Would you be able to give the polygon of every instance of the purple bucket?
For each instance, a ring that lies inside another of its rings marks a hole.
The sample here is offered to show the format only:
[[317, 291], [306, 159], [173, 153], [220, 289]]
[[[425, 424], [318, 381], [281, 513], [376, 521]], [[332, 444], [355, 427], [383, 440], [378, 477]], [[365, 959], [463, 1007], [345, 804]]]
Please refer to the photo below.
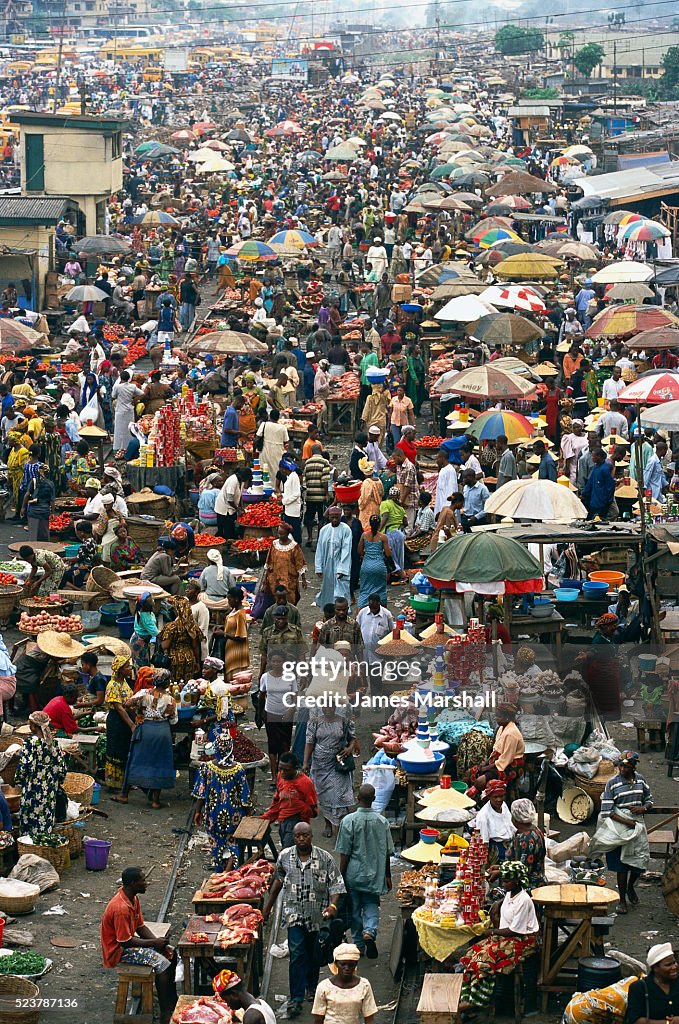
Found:
[[86, 837], [83, 842], [85, 858], [85, 865], [87, 870], [97, 871], [101, 871], [106, 869], [112, 841], [94, 839]]

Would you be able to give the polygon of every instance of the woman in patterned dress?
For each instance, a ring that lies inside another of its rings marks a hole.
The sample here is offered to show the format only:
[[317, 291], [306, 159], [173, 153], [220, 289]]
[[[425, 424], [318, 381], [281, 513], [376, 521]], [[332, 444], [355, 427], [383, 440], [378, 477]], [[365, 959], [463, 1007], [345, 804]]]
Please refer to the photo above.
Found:
[[225, 870], [225, 862], [231, 858], [237, 863], [238, 853], [236, 844], [232, 840], [232, 836], [243, 817], [249, 815], [252, 810], [249, 787], [244, 769], [233, 757], [233, 742], [228, 732], [224, 731], [216, 734], [213, 742], [216, 749], [215, 760], [199, 764], [192, 794], [197, 800], [194, 822], [199, 827], [204, 820], [205, 828], [212, 842], [213, 867], [215, 871]]
[[133, 720], [126, 707], [127, 703], [133, 695], [133, 691], [127, 680], [131, 679], [134, 674], [130, 655], [118, 655], [113, 659], [111, 679], [106, 687], [105, 700], [108, 711], [106, 726], [106, 754], [105, 783], [110, 790], [118, 791], [122, 789], [134, 724]]
[[64, 781], [67, 771], [66, 762], [52, 736], [49, 717], [45, 712], [39, 711], [29, 715], [30, 736], [23, 745], [19, 758], [15, 778], [16, 784], [23, 789], [20, 810], [20, 835], [31, 835], [52, 831], [55, 822], [58, 786]]

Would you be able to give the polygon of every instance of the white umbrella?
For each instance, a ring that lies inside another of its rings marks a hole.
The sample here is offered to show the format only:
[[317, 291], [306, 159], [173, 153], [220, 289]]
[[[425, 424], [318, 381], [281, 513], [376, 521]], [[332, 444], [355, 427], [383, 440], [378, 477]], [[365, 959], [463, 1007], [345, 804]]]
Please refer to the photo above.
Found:
[[197, 173], [204, 174], [232, 171], [235, 166], [229, 161], [224, 159], [214, 152], [211, 159], [198, 165], [196, 169]]
[[645, 282], [651, 279], [654, 274], [653, 267], [647, 264], [631, 261], [622, 261], [609, 264], [598, 271], [591, 278], [594, 283], [609, 284], [640, 282]]
[[215, 152], [209, 149], [199, 149], [188, 154], [187, 158], [189, 162], [197, 163], [206, 162], [213, 159], [215, 155]]
[[511, 481], [498, 488], [485, 502], [485, 511], [496, 516], [535, 521], [566, 521], [570, 523], [575, 519], [584, 519], [587, 515], [587, 510], [578, 497], [566, 486], [547, 480], [537, 480], [531, 478]]
[[93, 285], [80, 285], [72, 287], [65, 297], [68, 301], [81, 302], [103, 302], [111, 297], [105, 292]]
[[651, 427], [658, 430], [679, 431], [679, 400], [672, 400], [641, 412], [641, 425], [644, 427]]
[[481, 318], [497, 312], [493, 306], [474, 295], [462, 295], [452, 299], [435, 315], [435, 319], [444, 322], [452, 321], [465, 322], [472, 322]]

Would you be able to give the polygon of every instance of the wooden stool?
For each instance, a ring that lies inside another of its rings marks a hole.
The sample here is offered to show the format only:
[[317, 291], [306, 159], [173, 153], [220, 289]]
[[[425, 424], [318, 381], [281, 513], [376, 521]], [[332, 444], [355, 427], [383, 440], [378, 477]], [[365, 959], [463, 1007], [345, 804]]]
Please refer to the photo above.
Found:
[[232, 836], [238, 847], [240, 864], [252, 855], [253, 849], [257, 850], [259, 857], [264, 857], [264, 849], [268, 846], [275, 862], [278, 855], [271, 833], [271, 823], [267, 820], [253, 816], [249, 816], [242, 819]]
[[664, 737], [665, 725], [664, 721], [657, 719], [636, 719], [634, 724], [637, 732], [637, 749], [642, 753], [647, 751], [647, 746], [653, 749], [665, 750], [665, 739]]
[[421, 1020], [422, 1024], [457, 1024], [460, 1018], [458, 1009], [463, 978], [462, 974], [442, 974], [426, 973], [424, 977], [419, 1000], [416, 1011]]
[[[132, 1020], [137, 1024], [153, 1024], [154, 969], [148, 966], [124, 965], [118, 968], [118, 986], [114, 1011], [113, 1024], [128, 1024]], [[141, 1012], [137, 1014], [127, 1012], [128, 996], [134, 997], [141, 996]]]

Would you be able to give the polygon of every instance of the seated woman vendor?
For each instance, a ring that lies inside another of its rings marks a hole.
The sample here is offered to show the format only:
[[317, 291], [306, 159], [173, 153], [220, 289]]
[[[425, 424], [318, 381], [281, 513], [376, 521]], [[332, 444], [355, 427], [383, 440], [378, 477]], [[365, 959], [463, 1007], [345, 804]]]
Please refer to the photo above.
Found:
[[104, 705], [105, 692], [108, 680], [98, 669], [98, 655], [93, 651], [85, 651], [81, 658], [81, 680], [86, 689], [86, 694], [78, 703], [78, 707], [86, 707], [90, 712]]
[[495, 737], [492, 753], [487, 764], [472, 767], [470, 774], [471, 784], [466, 794], [475, 798], [483, 791], [489, 780], [498, 778], [507, 784], [522, 773], [525, 747], [522, 735], [515, 721], [517, 710], [513, 705], [503, 703], [498, 706], [496, 713], [496, 720], [499, 727]]
[[81, 520], [75, 523], [76, 537], [80, 544], [77, 554], [71, 559], [64, 559], [69, 564], [63, 575], [61, 583], [62, 588], [83, 589], [92, 568], [102, 563], [97, 543], [93, 535], [93, 527], [91, 522], [87, 520]]
[[89, 713], [89, 709], [81, 710], [74, 713], [72, 709], [78, 702], [79, 694], [77, 686], [66, 682], [62, 687], [62, 694], [54, 697], [46, 704], [43, 710], [49, 717], [51, 726], [55, 731], [57, 736], [71, 736], [80, 731], [95, 731], [93, 730], [80, 729], [77, 719]]

